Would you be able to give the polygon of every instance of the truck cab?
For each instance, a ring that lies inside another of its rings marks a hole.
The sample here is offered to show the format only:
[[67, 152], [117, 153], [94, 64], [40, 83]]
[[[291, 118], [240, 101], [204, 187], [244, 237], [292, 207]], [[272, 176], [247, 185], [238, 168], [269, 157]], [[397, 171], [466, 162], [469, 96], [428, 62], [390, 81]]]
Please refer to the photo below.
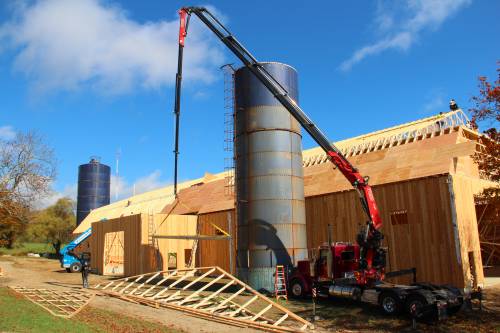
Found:
[[312, 256], [312, 260], [308, 259], [299, 261], [296, 268], [292, 272], [289, 277], [289, 284], [291, 293], [295, 297], [303, 297], [310, 293], [312, 289], [313, 281], [317, 283], [317, 287], [324, 285], [330, 285], [336, 280], [352, 279], [359, 268], [359, 264], [360, 250], [359, 245], [345, 242], [337, 242], [329, 244], [325, 243], [313, 250]]
[[406, 312], [413, 316], [431, 315], [441, 319], [446, 318], [447, 315], [458, 311], [463, 302], [463, 294], [456, 288], [449, 286], [439, 286], [427, 283], [416, 283], [416, 270], [412, 269], [386, 273], [392, 277], [409, 274], [411, 270], [414, 275], [414, 283], [410, 285], [399, 285], [386, 282], [383, 275], [377, 281], [368, 281], [360, 275], [361, 268], [360, 259], [360, 247], [356, 244], [341, 242], [336, 242], [328, 246], [328, 242], [323, 244], [313, 251], [311, 260], [300, 260], [289, 276], [289, 293], [297, 299], [312, 294], [312, 289], [316, 288], [317, 296], [325, 297], [346, 298], [379, 306], [384, 313], [390, 315]]

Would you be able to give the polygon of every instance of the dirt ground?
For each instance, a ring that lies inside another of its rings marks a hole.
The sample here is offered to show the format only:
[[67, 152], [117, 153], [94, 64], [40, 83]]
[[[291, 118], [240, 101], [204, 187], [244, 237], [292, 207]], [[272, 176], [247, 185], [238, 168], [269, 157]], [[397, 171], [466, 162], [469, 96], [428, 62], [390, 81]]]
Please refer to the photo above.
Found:
[[[16, 257], [0, 256], [0, 266], [4, 274], [0, 278], [0, 287], [16, 285], [33, 288], [41, 288], [65, 290], [76, 289], [81, 290], [81, 275], [74, 273], [68, 273], [60, 268], [59, 261], [40, 258]], [[153, 322], [159, 322], [167, 326], [178, 330], [187, 332], [226, 333], [235, 332], [235, 327], [193, 317], [177, 311], [166, 309], [157, 309], [150, 307], [131, 303], [114, 298], [98, 296], [100, 297], [94, 297], [89, 306], [125, 314], [134, 317], [136, 317]], [[104, 278], [94, 275], [90, 275], [89, 281], [92, 286], [96, 284]], [[254, 330], [237, 328], [239, 332], [258, 332]]]
[[[482, 311], [475, 310], [461, 313], [440, 323], [419, 323], [416, 330], [411, 329], [411, 322], [406, 318], [391, 318], [383, 316], [375, 307], [368, 305], [361, 305], [345, 300], [321, 300], [317, 305], [317, 314], [320, 318], [315, 323], [317, 332], [451, 332], [500, 332], [500, 283], [489, 287], [485, 291], [485, 298]], [[37, 258], [0, 256], [0, 266], [4, 272], [0, 278], [0, 287], [14, 285], [37, 288], [45, 288], [67, 290], [81, 288], [81, 274], [70, 274], [60, 268], [58, 261], [41, 258]], [[127, 302], [114, 298], [100, 296], [94, 297], [89, 306], [123, 314], [144, 320], [159, 323], [174, 329], [187, 332], [256, 332], [255, 330], [238, 328], [186, 315], [185, 313], [167, 309], [157, 309]], [[309, 320], [312, 318], [311, 301], [304, 301], [289, 301], [285, 303], [280, 302], [299, 315]], [[89, 284], [94, 285], [107, 278], [91, 274]]]

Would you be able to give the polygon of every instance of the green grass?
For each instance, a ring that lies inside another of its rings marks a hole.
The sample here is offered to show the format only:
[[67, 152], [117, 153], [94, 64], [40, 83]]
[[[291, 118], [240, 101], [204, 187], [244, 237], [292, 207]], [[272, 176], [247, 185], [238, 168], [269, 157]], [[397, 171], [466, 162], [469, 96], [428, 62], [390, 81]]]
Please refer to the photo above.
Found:
[[45, 310], [21, 296], [17, 296], [14, 292], [4, 288], [0, 288], [0, 321], [0, 331], [15, 332], [67, 332], [71, 329], [72, 332], [93, 332], [92, 328], [85, 324], [66, 319], [53, 316]]
[[22, 243], [20, 246], [16, 246], [12, 249], [8, 249], [0, 246], [0, 255], [13, 255], [17, 256], [21, 255], [25, 255], [28, 253], [54, 253], [54, 249], [51, 244], [45, 243]]
[[68, 319], [53, 316], [44, 309], [26, 299], [22, 296], [7, 288], [0, 288], [0, 332], [75, 332], [79, 333], [94, 332], [153, 332], [168, 333], [181, 332], [159, 324], [145, 321], [115, 313], [110, 311], [94, 308], [89, 306], [72, 318]]

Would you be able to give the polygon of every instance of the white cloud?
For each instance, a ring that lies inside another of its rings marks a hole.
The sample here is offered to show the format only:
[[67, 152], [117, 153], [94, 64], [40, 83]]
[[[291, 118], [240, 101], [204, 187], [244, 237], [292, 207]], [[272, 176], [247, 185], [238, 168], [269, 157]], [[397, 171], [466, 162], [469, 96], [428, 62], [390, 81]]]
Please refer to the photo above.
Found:
[[381, 0], [378, 5], [374, 21], [377, 32], [382, 35], [379, 40], [363, 47], [354, 52], [352, 56], [341, 64], [339, 68], [343, 71], [348, 71], [356, 64], [369, 56], [378, 54], [384, 51], [391, 49], [406, 51], [418, 40], [419, 36], [423, 30], [437, 30], [443, 22], [462, 8], [469, 4], [472, 0], [409, 0], [398, 2], [388, 2]]
[[[169, 182], [161, 180], [161, 171], [156, 170], [145, 176], [137, 178], [135, 181], [130, 183], [121, 176], [111, 175], [111, 182], [110, 186], [111, 202], [116, 201], [115, 196], [117, 192], [118, 194], [117, 200], [119, 200], [130, 197], [134, 194], [138, 194], [164, 187], [169, 185]], [[37, 201], [35, 205], [36, 209], [43, 209], [56, 203], [60, 199], [64, 197], [68, 197], [76, 203], [78, 186], [75, 184], [65, 186], [63, 190], [59, 192], [55, 191], [48, 196]]]
[[116, 175], [111, 175], [111, 201], [114, 201], [129, 197], [135, 194], [138, 194], [153, 190], [169, 185], [169, 182], [161, 180], [161, 172], [158, 170], [156, 170], [151, 173], [145, 176], [138, 178], [134, 182], [130, 183], [121, 176], [116, 177]]
[[11, 126], [1, 126], [0, 129], [0, 139], [7, 140], [15, 139], [16, 133], [13, 127]]
[[[32, 3], [15, 7], [12, 19], [0, 27], [0, 40], [8, 41], [10, 47], [16, 50], [14, 66], [17, 71], [24, 73], [38, 92], [69, 91], [90, 87], [104, 94], [115, 94], [124, 93], [136, 88], [155, 89], [174, 83], [177, 64], [178, 19], [172, 15], [172, 20], [140, 23], [131, 19], [123, 9], [104, 0], [39, 0]], [[218, 65], [224, 62], [221, 48], [197, 20], [191, 20], [185, 55], [185, 79], [209, 84], [216, 78]]]
[[58, 200], [62, 198], [67, 197], [76, 202], [77, 196], [77, 184], [73, 184], [71, 185], [66, 185], [63, 190], [59, 192], [55, 191], [53, 192], [48, 196], [40, 199], [36, 202], [34, 206], [38, 209], [42, 209], [50, 206], [56, 203], [57, 201]]

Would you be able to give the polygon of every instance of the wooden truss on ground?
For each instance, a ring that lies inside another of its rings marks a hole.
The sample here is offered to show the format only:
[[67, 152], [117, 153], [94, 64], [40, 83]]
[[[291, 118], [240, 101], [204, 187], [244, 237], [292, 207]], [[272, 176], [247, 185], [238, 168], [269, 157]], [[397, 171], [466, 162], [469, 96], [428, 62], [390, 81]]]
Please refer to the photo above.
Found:
[[59, 291], [47, 289], [40, 289], [28, 288], [17, 286], [9, 286], [12, 290], [25, 296], [29, 300], [34, 303], [50, 312], [52, 315], [60, 317], [69, 318], [81, 311], [90, 301], [94, 295], [92, 294], [76, 291]]
[[219, 267], [204, 267], [200, 268], [171, 270], [149, 273], [98, 284], [93, 288], [103, 293], [129, 301], [159, 308], [163, 307], [182, 311], [194, 316], [240, 327], [249, 327], [274, 332], [296, 332], [314, 328], [312, 324], [284, 307], [261, 294]]

